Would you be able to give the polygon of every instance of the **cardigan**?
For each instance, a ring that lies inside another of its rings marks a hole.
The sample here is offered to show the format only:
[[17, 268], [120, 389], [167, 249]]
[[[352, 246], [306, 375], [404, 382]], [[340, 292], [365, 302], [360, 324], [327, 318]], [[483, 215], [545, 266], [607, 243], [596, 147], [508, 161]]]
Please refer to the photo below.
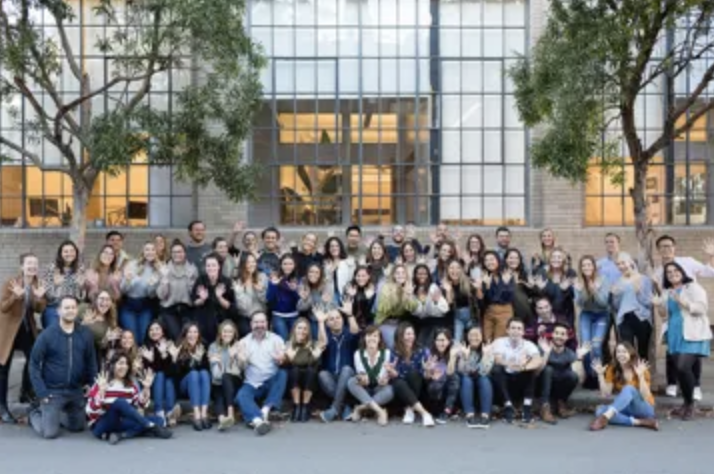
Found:
[[[683, 322], [683, 333], [685, 341], [697, 342], [711, 340], [713, 337], [708, 317], [708, 300], [706, 292], [699, 284], [694, 281], [684, 285], [680, 294], [680, 298], [685, 306], [689, 306], [689, 310], [680, 306]], [[653, 298], [654, 303], [662, 307], [666, 312], [669, 296], [666, 290], [661, 296]]]
[[[15, 338], [25, 317], [25, 305], [24, 298], [15, 296], [11, 289], [11, 283], [14, 281], [23, 286], [24, 286], [22, 275], [5, 281], [0, 297], [0, 365], [5, 365], [7, 361], [12, 355], [13, 347]], [[42, 313], [45, 307], [45, 298], [37, 299], [32, 291], [30, 293], [30, 300], [33, 313]], [[37, 337], [38, 329], [36, 322], [34, 318], [29, 318], [28, 321], [33, 337]], [[37, 288], [39, 281], [36, 277], [33, 283], [33, 288]]]

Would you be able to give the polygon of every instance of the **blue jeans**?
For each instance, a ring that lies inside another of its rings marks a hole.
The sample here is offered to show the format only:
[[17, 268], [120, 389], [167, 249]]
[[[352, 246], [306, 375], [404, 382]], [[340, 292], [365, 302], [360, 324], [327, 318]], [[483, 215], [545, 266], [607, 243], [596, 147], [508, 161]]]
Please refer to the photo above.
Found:
[[138, 299], [132, 298], [126, 298], [122, 303], [119, 312], [119, 323], [122, 328], [131, 332], [134, 336], [137, 346], [143, 345], [145, 335], [153, 317], [151, 309], [151, 301], [147, 298], [142, 298]]
[[58, 324], [59, 321], [58, 304], [48, 304], [43, 312], [41, 317], [42, 323], [43, 328], [47, 328], [55, 324]]
[[385, 344], [390, 351], [394, 349], [396, 331], [398, 326], [397, 320], [390, 320], [380, 325], [379, 330], [380, 328], [382, 338]]
[[460, 396], [463, 409], [466, 414], [475, 414], [474, 398], [475, 388], [477, 388], [479, 399], [480, 412], [490, 414], [492, 409], [493, 389], [491, 382], [488, 376], [477, 374], [461, 374], [461, 385]]
[[610, 424], [629, 426], [633, 426], [633, 418], [639, 419], [654, 418], [655, 414], [654, 406], [645, 401], [638, 389], [630, 385], [626, 385], [616, 397], [612, 404], [608, 406], [599, 406], [596, 410], [596, 416], [600, 416], [610, 409], [614, 409], [616, 413], [610, 420]]
[[157, 372], [151, 389], [155, 412], [167, 412], [173, 409], [173, 408], [176, 403], [176, 391], [174, 382], [172, 378], [168, 377], [162, 372]]
[[298, 318], [297, 316], [293, 317], [286, 317], [272, 316], [271, 321], [272, 331], [281, 337], [284, 341], [288, 341], [291, 330]]
[[602, 360], [602, 344], [605, 337], [608, 326], [610, 316], [608, 312], [596, 313], [586, 311], [582, 311], [580, 315], [580, 343], [583, 344], [590, 342], [592, 345], [591, 355], [595, 358]]
[[470, 307], [464, 307], [462, 308], [456, 308], [454, 311], [454, 341], [463, 342], [464, 333], [466, 329], [471, 321], [471, 311]]
[[205, 370], [191, 370], [182, 380], [180, 384], [180, 390], [182, 394], [188, 394], [192, 408], [207, 406], [210, 400], [211, 384], [211, 377], [208, 371], [204, 369]]
[[262, 412], [256, 401], [258, 399], [264, 399], [263, 406], [278, 410], [279, 411], [286, 388], [287, 382], [287, 372], [283, 369], [279, 369], [277, 373], [270, 379], [257, 388], [245, 382], [236, 396], [235, 403], [239, 406], [244, 419], [247, 423], [251, 423], [255, 418], [262, 418]]
[[92, 429], [92, 433], [98, 438], [113, 433], [117, 433], [121, 434], [126, 438], [131, 438], [139, 436], [145, 432], [152, 424], [161, 425], [162, 421], [157, 417], [150, 416], [146, 417], [142, 416], [133, 406], [124, 399], [117, 399], [111, 405], [104, 414], [97, 420]]

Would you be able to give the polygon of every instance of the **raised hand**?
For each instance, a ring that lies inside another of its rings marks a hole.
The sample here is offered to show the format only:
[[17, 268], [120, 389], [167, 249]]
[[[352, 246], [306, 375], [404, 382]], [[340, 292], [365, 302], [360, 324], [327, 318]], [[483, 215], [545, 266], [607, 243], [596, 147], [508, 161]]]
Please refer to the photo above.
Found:
[[241, 221], [238, 221], [234, 224], [233, 229], [233, 233], [238, 234], [242, 233], [245, 229], [245, 222]]
[[481, 279], [483, 283], [483, 284], [487, 289], [490, 288], [492, 281], [492, 277], [490, 274], [486, 273], [482, 275]]
[[269, 279], [272, 284], [276, 285], [280, 283], [280, 278], [278, 272], [274, 271], [272, 271], [269, 276]]
[[224, 284], [223, 283], [219, 283], [216, 287], [215, 292], [216, 296], [219, 297], [223, 297], [226, 291], [226, 288]]
[[641, 359], [634, 365], [633, 369], [638, 376], [639, 377], [643, 377], [647, 371], [649, 371], [650, 367], [649, 363], [645, 360]]
[[200, 361], [203, 357], [205, 353], [205, 349], [203, 345], [199, 344], [195, 349], [195, 350], [192, 356], [198, 361]]
[[208, 290], [202, 285], [201, 284], [198, 288], [197, 293], [200, 301], [206, 301], [208, 297]]
[[99, 389], [99, 398], [103, 398], [109, 386], [109, 379], [108, 375], [106, 371], [100, 371], [96, 377], [95, 382]]
[[148, 368], [140, 374], [139, 379], [142, 385], [142, 387], [149, 388], [151, 387], [155, 378], [155, 374], [153, 370], [150, 368]]
[[55, 271], [53, 279], [55, 286], [61, 286], [65, 279], [64, 275], [60, 272], [59, 271]]
[[170, 270], [169, 265], [162, 263], [159, 266], [159, 272], [162, 278], [166, 278], [169, 276]]
[[513, 277], [513, 274], [511, 270], [510, 269], [506, 269], [502, 274], [503, 279], [504, 283], [509, 283]]
[[549, 353], [552, 349], [552, 343], [549, 341], [544, 337], [540, 337], [538, 341], [538, 344], [540, 348], [544, 353]]
[[34, 295], [36, 299], [42, 299], [45, 295], [47, 291], [47, 288], [43, 282], [40, 282], [38, 286], [33, 288], [32, 290]]
[[314, 314], [316, 319], [317, 319], [318, 323], [322, 324], [326, 321], [328, 317], [328, 313], [326, 311], [322, 310], [316, 310], [318, 311], [313, 311]]
[[542, 290], [543, 289], [545, 288], [547, 283], [545, 279], [544, 279], [542, 275], [539, 274], [535, 276], [534, 281], [535, 286]]
[[176, 346], [173, 342], [169, 342], [167, 351], [175, 362], [177, 359], [180, 352], [180, 347]]
[[142, 358], [146, 359], [147, 361], [152, 362], [154, 361], [154, 351], [144, 346], [140, 347], [140, 351]]
[[587, 342], [582, 345], [578, 347], [576, 352], [578, 359], [583, 359], [592, 349], [591, 342]]
[[75, 278], [77, 285], [81, 287], [85, 284], [86, 278], [84, 270], [79, 270]]
[[239, 359], [240, 347], [238, 342], [237, 342], [228, 348], [228, 354], [230, 358], [234, 360], [238, 360]]
[[166, 340], [163, 339], [159, 342], [158, 347], [159, 353], [163, 356], [167, 355], [168, 353], [169, 345], [168, 345]]
[[10, 283], [10, 288], [13, 294], [16, 298], [20, 298], [24, 297], [25, 291], [24, 287], [20, 285], [14, 280], [13, 279]]
[[[97, 320], [97, 313], [91, 308], [86, 311], [85, 311], [84, 315], [82, 319], [82, 324], [87, 325], [91, 324]], [[107, 330], [108, 334], [109, 330]]]
[[583, 291], [584, 287], [583, 281], [579, 278], [574, 281], [573, 286], [574, 289], [580, 292]]
[[434, 302], [437, 303], [439, 302], [443, 295], [443, 294], [440, 288], [436, 287], [435, 287], [431, 293], [431, 297]]
[[559, 286], [562, 290], [567, 290], [572, 284], [572, 280], [569, 278], [564, 278], [560, 281]]
[[603, 365], [600, 359], [594, 359], [591, 364], [592, 369], [597, 375], [601, 376], [605, 374], [607, 367], [608, 366], [603, 366]]
[[710, 238], [708, 238], [704, 240], [703, 245], [703, 249], [704, 253], [705, 253], [711, 257], [714, 257], [714, 239]]

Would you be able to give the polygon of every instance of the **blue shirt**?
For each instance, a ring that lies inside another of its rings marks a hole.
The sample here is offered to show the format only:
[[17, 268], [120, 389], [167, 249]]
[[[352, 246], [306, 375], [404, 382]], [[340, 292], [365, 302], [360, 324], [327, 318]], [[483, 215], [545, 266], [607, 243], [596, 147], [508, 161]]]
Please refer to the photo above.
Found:
[[609, 286], [613, 285], [620, 279], [621, 273], [617, 265], [616, 261], [608, 257], [604, 257], [597, 260], [597, 268], [601, 276], [605, 279]]
[[613, 287], [613, 305], [617, 312], [616, 321], [619, 325], [623, 320], [624, 316], [629, 313], [633, 313], [642, 321], [647, 321], [652, 323], [652, 285], [651, 280], [642, 274], [640, 277], [641, 281], [640, 288], [636, 291], [631, 281], [621, 280]]
[[429, 357], [429, 349], [418, 349], [413, 351], [409, 359], [401, 358], [396, 352], [392, 352], [390, 362], [394, 364], [400, 378], [405, 378], [409, 372], [415, 372], [422, 374], [423, 364]]

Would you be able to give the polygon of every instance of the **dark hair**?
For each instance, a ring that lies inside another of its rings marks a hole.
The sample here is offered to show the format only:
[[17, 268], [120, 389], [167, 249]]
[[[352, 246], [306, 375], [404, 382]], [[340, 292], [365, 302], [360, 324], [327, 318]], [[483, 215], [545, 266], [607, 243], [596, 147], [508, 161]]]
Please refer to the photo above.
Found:
[[113, 254], [113, 258], [112, 262], [108, 265], [108, 273], [113, 274], [116, 270], [118, 257], [112, 246], [108, 244], [104, 244], [100, 249], [93, 263], [92, 267], [98, 274], [102, 266], [101, 261], [101, 256], [106, 249], [111, 249]]
[[72, 295], [66, 294], [59, 298], [58, 305], [61, 308], [64, 301], [67, 300], [71, 300], [75, 302], [75, 304], [79, 305], [79, 299]]
[[338, 243], [339, 249], [339, 259], [346, 259], [347, 255], [345, 247], [342, 241], [337, 236], [332, 236], [327, 239], [324, 245], [324, 255], [325, 259], [330, 260], [333, 258], [330, 252], [329, 248], [331, 243], [335, 241]]
[[220, 280], [222, 269], [222, 260], [220, 256], [216, 253], [215, 252], [211, 252], [209, 253], [203, 257], [202, 261], [202, 265], [205, 271], [206, 264], [209, 259], [213, 259], [214, 260], [218, 263], [219, 267], [219, 278]]
[[499, 233], [503, 232], [507, 232], [509, 234], [511, 234], [511, 232], [509, 228], [505, 226], [501, 226], [496, 229], [495, 233], [496, 237]]
[[502, 267], [501, 260], [499, 255], [496, 251], [492, 250], [489, 250], [483, 253], [483, 261], [482, 265], [483, 269], [487, 274], [491, 275], [491, 271], [485, 266], [485, 261], [488, 256], [491, 255], [494, 257], [498, 265], [497, 270], [497, 275], [500, 275], [501, 270], [502, 272]]
[[[430, 354], [437, 357], [437, 359], [444, 359], [448, 364], [450, 357], [450, 350], [454, 340], [452, 333], [448, 328], [442, 328], [437, 329], [434, 335], [431, 348], [430, 350]], [[449, 345], [442, 356], [436, 348], [436, 340], [440, 335], [444, 335], [445, 337], [449, 339]]]
[[352, 285], [359, 289], [360, 288], [356, 280], [356, 274], [361, 271], [365, 271], [369, 277], [369, 281], [366, 285], [374, 284], [371, 271], [369, 267], [365, 265], [360, 265], [355, 268], [351, 282]]
[[693, 279], [689, 277], [682, 267], [678, 263], [674, 262], [670, 262], [664, 265], [663, 272], [663, 288], [668, 289], [673, 288], [672, 284], [667, 277], [667, 271], [668, 267], [675, 267], [682, 275], [682, 286], [693, 282]]
[[259, 283], [259, 278], [260, 270], [258, 267], [258, 260], [253, 253], [245, 253], [245, 257], [240, 259], [237, 275], [238, 282], [245, 283], [246, 281], [245, 276], [248, 271], [247, 268], [248, 259], [253, 258], [256, 262], [256, 268], [254, 273], [250, 277], [254, 286]]
[[26, 252], [28, 253], [22, 253], [19, 258], [19, 261], [20, 265], [24, 265], [26, 259], [32, 257], [37, 258], [37, 257], [34, 253], [30, 252]]
[[[481, 265], [483, 264], [483, 258], [486, 251], [486, 247], [483, 239], [480, 234], [472, 234], [467, 237], [465, 251], [467, 255], [471, 257], [471, 260], [468, 271], [476, 264]], [[476, 254], [478, 262], [474, 262], [473, 255], [470, 249], [470, 243], [472, 239], [475, 239], [480, 243], [479, 250]]]
[[255, 316], [260, 315], [264, 316], [266, 319], [267, 321], [267, 314], [266, 312], [261, 310], [256, 310], [258, 311], [255, 311], [249, 315], [249, 319], [252, 321], [253, 320]]
[[157, 325], [161, 328], [164, 338], [168, 337], [167, 336], [167, 332], [165, 327], [163, 323], [160, 319], [155, 319], [150, 322], [147, 328], [144, 339], [144, 345], [150, 349], [156, 346], [156, 342], [151, 339], [149, 335], [152, 327]]
[[265, 240], [266, 235], [271, 232], [276, 234], [276, 237], [279, 239], [281, 235], [280, 231], [275, 227], [270, 226], [270, 227], [265, 228], [261, 233], [261, 239]]
[[[286, 253], [280, 258], [279, 263], [278, 275], [283, 279], [290, 280], [296, 278], [297, 266], [297, 262], [294, 256], [290, 253]], [[283, 262], [288, 259], [292, 260], [294, 264], [294, 268], [290, 275], [284, 275], [282, 267]]]
[[609, 237], [614, 237], [619, 242], [621, 241], [621, 237], [617, 234], [613, 232], [609, 232], [605, 234], [605, 239]]
[[519, 258], [519, 264], [515, 271], [519, 279], [519, 281], [523, 282], [527, 281], [527, 276], [524, 264], [523, 257], [521, 253], [518, 249], [514, 248], [508, 248], [504, 255], [504, 266], [509, 269], [507, 262], [509, 255], [515, 253]]
[[545, 295], [541, 295], [539, 296], [538, 296], [533, 299], [533, 303], [534, 307], [537, 306], [537, 303], [543, 300], [547, 301], [551, 306], [552, 309], [552, 303], [549, 297]]
[[127, 363], [128, 367], [127, 372], [125, 376], [121, 381], [125, 387], [129, 387], [133, 385], [132, 377], [133, 367], [133, 362], [131, 356], [127, 353], [123, 351], [116, 351], [112, 356], [108, 364], [108, 370], [110, 379], [114, 379], [115, 369], [117, 365], [121, 359], [125, 359]]
[[385, 244], [379, 239], [375, 239], [370, 245], [368, 249], [366, 260], [369, 265], [375, 262], [372, 255], [372, 251], [375, 246], [380, 246], [383, 252], [383, 256], [380, 262], [377, 262], [385, 265], [389, 264], [389, 256]]
[[510, 318], [507, 323], [507, 328], [510, 328], [511, 325], [515, 323], [518, 323], [524, 326], [525, 329], [525, 324], [523, 319], [513, 316], [515, 317]]
[[[427, 264], [421, 263], [415, 266], [413, 270], [412, 277], [412, 282], [415, 294], [417, 294], [418, 290], [423, 286], [427, 292], [433, 282], [432, 279], [432, 275]], [[422, 285], [418, 283], [417, 276], [417, 272], [421, 269], [426, 270], [427, 277], [427, 281]]]
[[553, 332], [558, 328], [564, 328], [565, 330], [569, 337], [569, 335], [571, 328], [566, 322], [561, 321], [557, 321], [553, 326]]
[[71, 240], [65, 240], [58, 246], [55, 262], [55, 266], [57, 270], [61, 272], [65, 266], [64, 260], [62, 257], [62, 251], [64, 247], [69, 246], [73, 247], [75, 251], [76, 255], [75, 260], [70, 264], [71, 272], [77, 272], [79, 267], [79, 262], [80, 254], [79, 249], [75, 243]]
[[416, 331], [413, 324], [409, 322], [403, 322], [398, 325], [395, 333], [394, 346], [394, 353], [400, 358], [405, 360], [409, 360], [416, 351], [416, 338], [410, 351], [408, 353], [406, 347], [404, 343], [404, 336], [406, 332], [410, 328], [415, 331], [416, 336]]
[[221, 237], [216, 237], [212, 242], [211, 247], [214, 251], [215, 250], [218, 244], [222, 242], [226, 242], [227, 244], [227, 240], [225, 238]]
[[656, 247], [659, 248], [661, 242], [666, 241], [671, 241], [673, 245], [676, 245], [676, 241], [672, 236], [665, 234], [656, 239]]
[[[303, 278], [304, 284], [310, 291], [317, 290], [322, 290], [324, 286], [326, 278], [323, 266], [317, 263], [312, 263], [307, 266], [305, 273], [304, 280]], [[317, 283], [313, 287], [313, 283], [309, 281], [308, 274], [312, 268], [317, 268], [319, 272], [319, 278]]]
[[358, 232], [361, 236], [362, 232], [360, 226], [356, 225], [352, 225], [348, 226], [345, 232], [346, 237], [350, 232], [354, 230]]
[[378, 348], [380, 350], [384, 350], [386, 347], [381, 331], [378, 326], [374, 325], [368, 325], [364, 330], [359, 346], [360, 350], [364, 350], [366, 347], [366, 338], [371, 335], [377, 333], [380, 335], [380, 340]]
[[414, 242], [410, 240], [405, 240], [401, 245], [399, 249], [399, 255], [401, 256], [403, 263], [407, 263], [404, 253], [406, 247], [411, 247], [414, 251], [415, 257], [419, 255], [419, 252]]
[[124, 237], [124, 236], [120, 231], [116, 230], [111, 230], [105, 234], [105, 241], [108, 241], [111, 237], [116, 236], [120, 237], [123, 241]]
[[199, 220], [194, 220], [189, 223], [187, 228], [190, 233], [192, 231], [194, 226], [198, 224], [204, 224], [203, 221]]
[[613, 358], [612, 356], [614, 369], [614, 377], [615, 381], [624, 386], [627, 382], [624, 376], [624, 371], [622, 366], [618, 360], [616, 356], [617, 346], [622, 345], [628, 352], [630, 356], [630, 365], [633, 366], [639, 361], [639, 356], [634, 346], [629, 342], [625, 341], [621, 341], [616, 344], [614, 349]]

